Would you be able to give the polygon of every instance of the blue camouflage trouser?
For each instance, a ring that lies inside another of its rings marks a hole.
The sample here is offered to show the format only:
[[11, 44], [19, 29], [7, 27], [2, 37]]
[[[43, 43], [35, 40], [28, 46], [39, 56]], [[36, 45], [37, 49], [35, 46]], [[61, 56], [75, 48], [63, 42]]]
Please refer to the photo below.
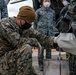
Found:
[[[42, 47], [41, 53], [39, 49], [38, 51], [38, 61], [39, 67], [43, 68], [43, 64], [44, 54], [44, 47]], [[51, 48], [46, 48], [46, 59], [51, 59]]]

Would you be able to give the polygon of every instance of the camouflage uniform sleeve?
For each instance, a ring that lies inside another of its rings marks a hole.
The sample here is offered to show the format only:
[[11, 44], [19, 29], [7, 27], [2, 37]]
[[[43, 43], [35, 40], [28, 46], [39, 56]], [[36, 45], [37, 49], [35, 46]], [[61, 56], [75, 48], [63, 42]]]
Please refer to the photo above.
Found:
[[34, 38], [35, 38], [39, 41], [37, 42], [40, 42], [40, 44], [46, 47], [53, 47], [53, 44], [54, 36], [51, 36], [49, 37], [45, 35], [41, 34], [36, 30], [32, 28], [29, 29], [25, 31], [24, 31], [23, 35], [26, 36], [27, 33], [29, 36], [29, 37]]
[[12, 28], [8, 26], [11, 26], [8, 24], [4, 25], [6, 24], [1, 23], [0, 28], [0, 33], [2, 34], [2, 38], [3, 38], [9, 43], [11, 43], [9, 44], [13, 47], [17, 47], [23, 44], [26, 40], [26, 38], [21, 37], [19, 33]]
[[9, 17], [8, 16], [7, 6], [4, 0], [2, 1], [2, 5], [1, 14], [1, 18]]

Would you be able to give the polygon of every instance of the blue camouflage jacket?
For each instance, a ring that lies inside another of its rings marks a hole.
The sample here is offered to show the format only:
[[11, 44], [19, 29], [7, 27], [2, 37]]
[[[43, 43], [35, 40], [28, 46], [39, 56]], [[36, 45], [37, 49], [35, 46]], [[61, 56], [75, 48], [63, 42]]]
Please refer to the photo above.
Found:
[[56, 24], [55, 23], [55, 14], [54, 10], [50, 8], [46, 9], [43, 7], [39, 8], [36, 12], [36, 18], [34, 24], [34, 28], [36, 29], [41, 33], [45, 35], [49, 36], [53, 35], [53, 26], [54, 28]]
[[0, 0], [0, 19], [7, 17], [8, 17], [7, 6], [5, 2], [5, 0]]

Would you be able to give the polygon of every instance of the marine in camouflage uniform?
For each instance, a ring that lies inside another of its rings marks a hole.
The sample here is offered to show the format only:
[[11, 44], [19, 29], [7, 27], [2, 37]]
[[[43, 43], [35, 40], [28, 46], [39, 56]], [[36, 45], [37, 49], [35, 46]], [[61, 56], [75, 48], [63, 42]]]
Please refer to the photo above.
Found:
[[5, 2], [5, 0], [0, 0], [0, 20], [3, 18], [8, 17], [7, 6]]
[[[17, 17], [5, 18], [1, 20], [0, 25], [0, 75], [34, 75], [32, 69], [33, 71], [32, 66], [32, 51], [31, 46], [35, 46], [33, 45], [37, 46], [36, 42], [38, 41], [34, 38], [37, 38], [39, 42], [41, 42], [42, 45], [46, 46], [46, 42], [48, 45], [49, 48], [53, 43], [52, 40], [54, 38], [43, 36], [45, 35], [41, 35], [38, 31], [36, 31], [33, 29], [32, 28], [28, 29], [30, 27], [27, 27], [27, 24], [23, 25], [22, 22], [25, 22], [22, 20], [26, 20], [30, 22], [34, 22], [33, 21], [35, 18], [35, 14], [32, 8], [28, 6], [22, 6], [20, 9], [18, 14]], [[23, 31], [22, 26], [26, 26], [24, 28], [24, 29]], [[22, 25], [21, 27], [20, 25], [21, 23]], [[25, 13], [26, 11], [26, 15]], [[26, 21], [25, 23], [27, 23]], [[32, 15], [29, 15], [30, 14]]]
[[[43, 0], [43, 6], [36, 11], [36, 18], [34, 22], [34, 28], [38, 30], [41, 34], [48, 36], [54, 36], [54, 30], [53, 27], [54, 29], [56, 24], [55, 19], [55, 11], [54, 10], [49, 7], [51, 6], [48, 7], [44, 6], [44, 1], [46, 3], [47, 2], [51, 3], [50, 0]], [[39, 65], [40, 69], [43, 68], [43, 64], [44, 54], [44, 48], [42, 45], [42, 50], [41, 54], [39, 50], [38, 49], [39, 52], [38, 53]], [[51, 48], [46, 47], [46, 57], [47, 59], [51, 59]]]

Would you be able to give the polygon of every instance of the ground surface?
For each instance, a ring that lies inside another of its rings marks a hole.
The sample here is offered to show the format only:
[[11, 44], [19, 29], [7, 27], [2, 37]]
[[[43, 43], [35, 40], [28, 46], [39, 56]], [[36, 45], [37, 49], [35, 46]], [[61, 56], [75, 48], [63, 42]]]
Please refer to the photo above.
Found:
[[[32, 64], [36, 73], [38, 74], [36, 75], [43, 75], [43, 71], [40, 71], [39, 69], [38, 62], [38, 58], [37, 60], [38, 56], [38, 49], [33, 49], [33, 53], [32, 54], [33, 58], [32, 61], [33, 59], [33, 64]], [[57, 59], [58, 55], [59, 57], [59, 52], [58, 52], [54, 49], [52, 49], [52, 59]], [[65, 53], [66, 54], [65, 52], [62, 52], [61, 55], [64, 60], [66, 57]], [[45, 56], [46, 51], [45, 49], [44, 56]], [[44, 59], [46, 59], [45, 57]]]

